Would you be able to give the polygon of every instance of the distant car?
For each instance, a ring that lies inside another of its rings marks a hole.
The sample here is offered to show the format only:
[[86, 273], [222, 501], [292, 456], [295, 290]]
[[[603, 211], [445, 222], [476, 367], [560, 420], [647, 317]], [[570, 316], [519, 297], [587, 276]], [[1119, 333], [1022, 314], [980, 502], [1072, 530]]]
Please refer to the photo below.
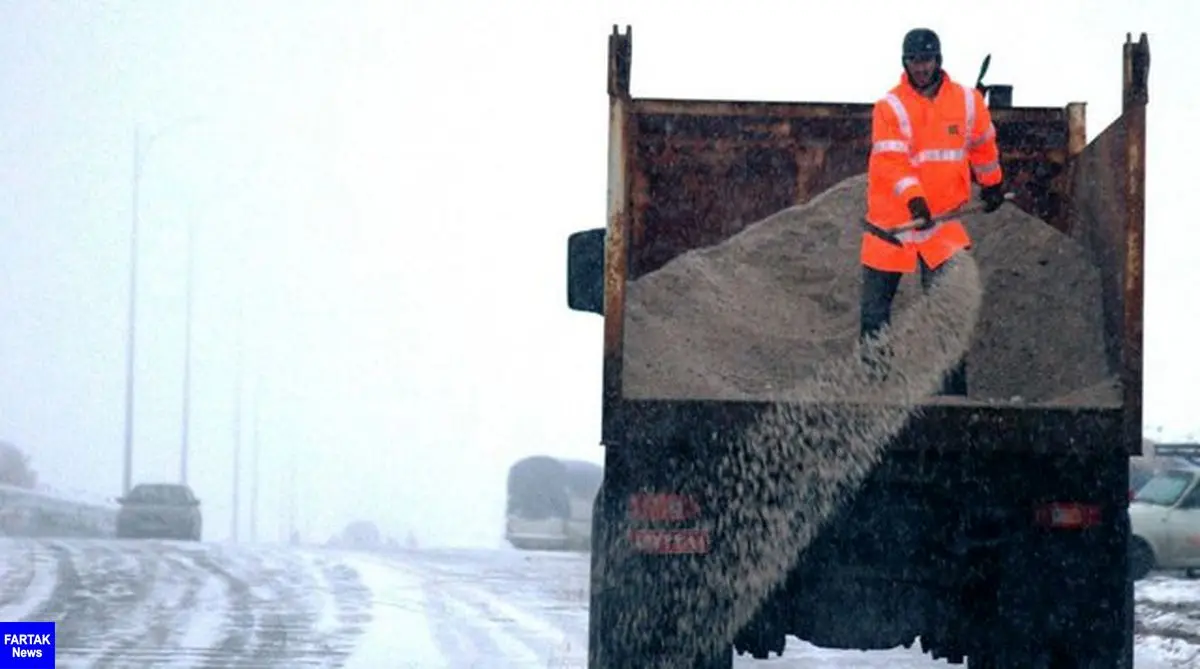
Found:
[[117, 538], [161, 538], [200, 541], [202, 533], [202, 516], [199, 508], [200, 502], [188, 485], [169, 483], [149, 483], [137, 485], [130, 490], [129, 494], [117, 500], [121, 507], [117, 515], [116, 532]]
[[337, 546], [355, 549], [374, 549], [380, 547], [383, 541], [382, 534], [374, 522], [360, 520], [349, 523], [336, 540]]

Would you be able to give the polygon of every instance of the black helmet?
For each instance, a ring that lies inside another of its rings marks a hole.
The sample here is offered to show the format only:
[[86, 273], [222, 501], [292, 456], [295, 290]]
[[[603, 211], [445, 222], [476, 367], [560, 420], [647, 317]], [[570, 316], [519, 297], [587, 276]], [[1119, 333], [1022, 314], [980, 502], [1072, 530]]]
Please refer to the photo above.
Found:
[[902, 50], [902, 65], [910, 82], [912, 81], [912, 74], [909, 68], [908, 60], [912, 58], [933, 58], [936, 65], [930, 84], [936, 91], [942, 79], [942, 57], [939, 36], [933, 31], [926, 28], [918, 28], [909, 31], [904, 38]]
[[902, 59], [917, 57], [932, 57], [938, 60], [940, 66], [941, 55], [940, 39], [934, 31], [926, 28], [916, 28], [908, 32], [904, 37], [902, 51]]

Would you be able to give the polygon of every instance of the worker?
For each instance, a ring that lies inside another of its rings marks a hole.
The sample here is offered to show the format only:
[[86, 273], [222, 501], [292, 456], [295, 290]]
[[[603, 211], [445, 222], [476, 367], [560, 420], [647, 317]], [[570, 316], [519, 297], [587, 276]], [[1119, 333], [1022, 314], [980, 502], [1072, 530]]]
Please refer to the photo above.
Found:
[[[860, 336], [866, 345], [890, 322], [892, 303], [903, 275], [920, 271], [922, 288], [927, 291], [940, 270], [957, 253], [971, 247], [971, 239], [960, 220], [934, 221], [963, 205], [971, 198], [972, 176], [980, 186], [984, 212], [993, 212], [1004, 202], [1003, 179], [991, 116], [979, 90], [953, 82], [942, 68], [941, 42], [936, 32], [922, 27], [907, 32], [902, 47], [903, 74], [899, 83], [874, 105], [872, 120], [872, 146], [868, 164], [866, 229], [861, 242], [862, 283]], [[941, 394], [966, 395], [966, 363], [960, 362], [945, 378]], [[922, 221], [914, 230], [887, 232], [909, 221]]]

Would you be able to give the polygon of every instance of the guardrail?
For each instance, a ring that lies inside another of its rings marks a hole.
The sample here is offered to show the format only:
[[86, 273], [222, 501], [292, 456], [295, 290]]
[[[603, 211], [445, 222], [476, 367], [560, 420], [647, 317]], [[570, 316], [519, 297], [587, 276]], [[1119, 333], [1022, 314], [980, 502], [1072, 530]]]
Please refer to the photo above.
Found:
[[50, 490], [31, 490], [0, 484], [0, 536], [17, 537], [58, 537], [113, 538], [115, 534], [118, 505], [114, 502], [95, 496], [87, 496]]

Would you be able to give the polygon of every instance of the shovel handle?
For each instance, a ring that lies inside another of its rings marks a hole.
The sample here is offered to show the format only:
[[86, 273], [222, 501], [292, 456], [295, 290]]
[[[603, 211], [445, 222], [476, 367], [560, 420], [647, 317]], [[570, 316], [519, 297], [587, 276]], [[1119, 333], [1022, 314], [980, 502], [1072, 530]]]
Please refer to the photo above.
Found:
[[[968, 214], [977, 213], [982, 211], [984, 205], [980, 202], [970, 203], [951, 211], [936, 216], [932, 219], [935, 223], [947, 220]], [[895, 228], [888, 229], [893, 234], [912, 230], [918, 227], [924, 223], [924, 219], [913, 219]], [[1009, 192], [1004, 194], [1004, 200], [1009, 203], [1015, 199], [1015, 193]]]

